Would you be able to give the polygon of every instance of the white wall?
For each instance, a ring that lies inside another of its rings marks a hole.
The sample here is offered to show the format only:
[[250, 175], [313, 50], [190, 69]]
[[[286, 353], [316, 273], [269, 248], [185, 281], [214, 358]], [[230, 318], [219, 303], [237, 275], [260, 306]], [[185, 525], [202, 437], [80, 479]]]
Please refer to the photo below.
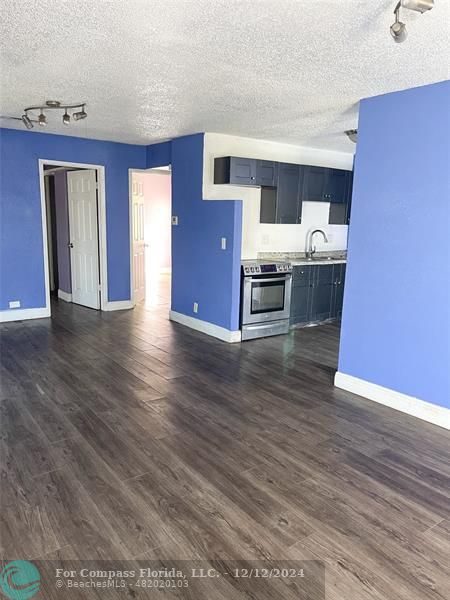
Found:
[[353, 154], [295, 146], [273, 142], [206, 132], [204, 143], [203, 199], [208, 200], [231, 199], [241, 199], [243, 203], [243, 224], [242, 259], [253, 259], [257, 257], [258, 252], [302, 252], [305, 248], [306, 233], [312, 228], [319, 226], [327, 232], [331, 242], [324, 247], [319, 236], [315, 239], [317, 250], [334, 250], [347, 249], [347, 225], [328, 225], [329, 204], [320, 202], [307, 202], [303, 203], [302, 223], [289, 225], [283, 224], [263, 224], [259, 223], [260, 209], [260, 188], [225, 185], [214, 185], [214, 158], [222, 156], [236, 156], [346, 169], [352, 169], [353, 161]]

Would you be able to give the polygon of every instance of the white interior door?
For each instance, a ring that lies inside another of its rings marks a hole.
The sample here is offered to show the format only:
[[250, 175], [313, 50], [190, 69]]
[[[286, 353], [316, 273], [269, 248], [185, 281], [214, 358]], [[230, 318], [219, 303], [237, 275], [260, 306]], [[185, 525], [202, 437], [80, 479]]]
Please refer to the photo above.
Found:
[[69, 171], [67, 175], [68, 191], [69, 223], [71, 254], [72, 302], [96, 309], [100, 309], [98, 230], [97, 199], [96, 170], [81, 170], [79, 171]]
[[145, 247], [144, 224], [144, 202], [143, 183], [138, 181], [132, 181], [132, 229], [133, 277], [134, 301], [137, 303], [145, 299]]

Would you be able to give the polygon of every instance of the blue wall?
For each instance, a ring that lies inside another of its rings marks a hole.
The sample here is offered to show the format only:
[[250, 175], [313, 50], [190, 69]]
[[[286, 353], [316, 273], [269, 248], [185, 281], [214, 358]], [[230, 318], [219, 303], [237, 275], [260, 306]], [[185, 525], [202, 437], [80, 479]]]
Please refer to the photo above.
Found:
[[[174, 139], [168, 148], [167, 143], [149, 146], [147, 152], [147, 167], [165, 166], [169, 157], [172, 165], [172, 214], [178, 216], [179, 224], [172, 228], [172, 310], [232, 330], [239, 330], [239, 302], [242, 205], [241, 201], [204, 201], [202, 195], [203, 171], [203, 133]], [[227, 237], [227, 250], [221, 250], [221, 237]], [[193, 313], [193, 302], [198, 302], [199, 310], [197, 314]]]
[[107, 216], [108, 272], [108, 301], [126, 300], [130, 297], [129, 221], [129, 191], [128, 168], [146, 168], [146, 147], [33, 132], [0, 129], [0, 208], [1, 212], [0, 271], [0, 310], [8, 309], [10, 300], [21, 300], [21, 308], [36, 308], [45, 306], [44, 269], [38, 165], [38, 159], [43, 159], [105, 165]]
[[359, 122], [351, 223], [349, 235], [348, 261], [339, 362], [339, 371], [438, 405], [449, 407], [450, 401], [450, 186], [449, 182], [450, 98], [450, 81], [368, 99], [361, 102]]
[[[129, 220], [129, 189], [128, 170], [172, 164], [172, 212], [179, 217], [179, 225], [173, 228], [172, 248], [173, 270], [172, 310], [215, 324], [230, 330], [239, 330], [239, 291], [242, 207], [240, 201], [202, 201], [203, 162], [203, 133], [145, 147], [24, 131], [0, 129], [1, 172], [0, 189], [1, 231], [0, 254], [0, 310], [7, 310], [9, 300], [20, 300], [22, 309], [45, 307], [44, 268], [38, 164], [38, 159], [55, 160], [104, 165], [106, 182], [108, 261], [108, 301], [128, 300], [130, 296]], [[227, 237], [227, 248], [224, 252], [220, 247], [221, 237]], [[194, 315], [193, 302], [199, 302], [199, 312]]]

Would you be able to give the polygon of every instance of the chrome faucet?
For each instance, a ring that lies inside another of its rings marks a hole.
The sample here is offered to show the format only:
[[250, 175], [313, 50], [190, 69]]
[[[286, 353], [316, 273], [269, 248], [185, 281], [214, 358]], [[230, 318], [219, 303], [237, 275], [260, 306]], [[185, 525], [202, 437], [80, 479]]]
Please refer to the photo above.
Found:
[[321, 229], [316, 229], [309, 232], [308, 232], [306, 240], [306, 258], [312, 258], [315, 252], [316, 252], [316, 248], [313, 244], [313, 238], [316, 233], [321, 233], [324, 239], [325, 243], [328, 243], [328, 238], [325, 232]]

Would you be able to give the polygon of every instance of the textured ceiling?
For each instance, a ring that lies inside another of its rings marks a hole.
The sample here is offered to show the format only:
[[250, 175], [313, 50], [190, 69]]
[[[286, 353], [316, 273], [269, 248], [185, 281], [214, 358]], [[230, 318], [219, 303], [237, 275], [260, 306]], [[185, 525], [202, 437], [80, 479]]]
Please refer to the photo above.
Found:
[[[395, 44], [388, 33], [396, 0], [79, 0], [2, 0], [2, 22], [0, 36], [2, 77], [0, 113], [20, 116], [23, 107], [50, 99], [87, 102], [88, 119], [65, 128], [53, 112], [46, 131], [142, 144], [200, 131], [218, 132], [347, 151], [354, 149], [342, 132], [357, 125], [358, 100], [366, 97], [449, 78], [449, 33], [450, 13], [448, 0], [436, 0], [436, 7], [425, 15], [403, 10], [402, 20], [408, 25], [409, 37], [403, 44]], [[1, 120], [2, 126], [24, 128], [20, 122]]]

